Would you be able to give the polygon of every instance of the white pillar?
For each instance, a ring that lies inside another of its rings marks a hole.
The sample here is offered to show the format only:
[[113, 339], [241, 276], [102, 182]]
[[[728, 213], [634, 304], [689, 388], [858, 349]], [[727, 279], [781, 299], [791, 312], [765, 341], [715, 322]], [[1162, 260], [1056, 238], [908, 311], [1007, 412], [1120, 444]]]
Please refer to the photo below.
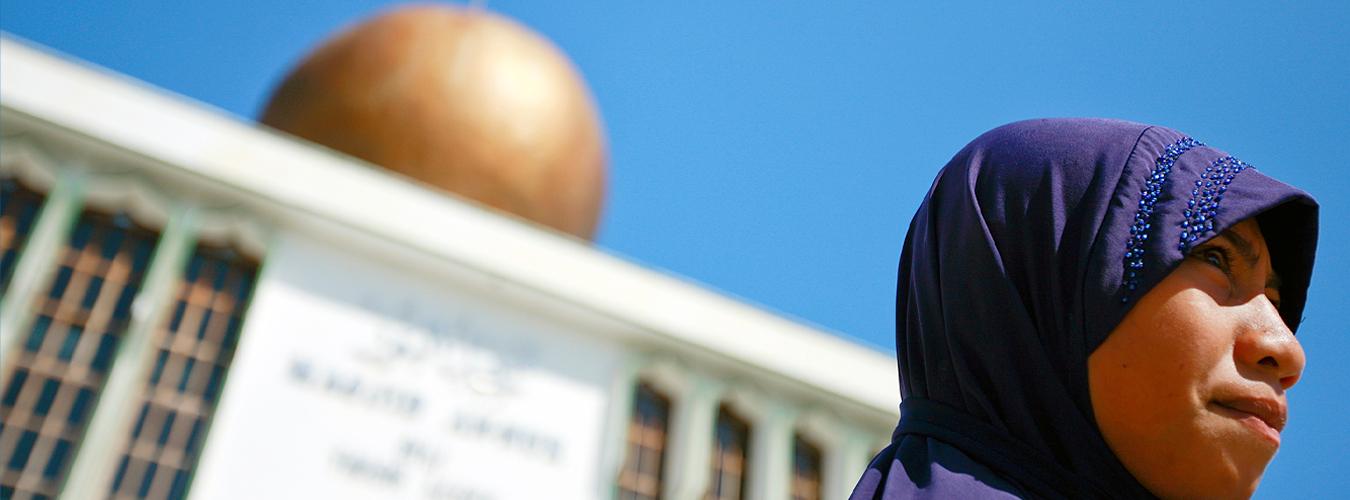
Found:
[[639, 379], [639, 371], [646, 361], [645, 356], [630, 353], [616, 366], [610, 389], [610, 405], [608, 409], [602, 448], [596, 497], [601, 499], [614, 498], [617, 494], [617, 484], [624, 465], [628, 434], [634, 408], [634, 398]]
[[703, 497], [708, 487], [711, 468], [710, 460], [714, 438], [714, 426], [724, 386], [718, 381], [696, 373], [688, 373], [685, 379], [684, 390], [673, 398], [674, 416], [668, 441], [670, 447], [667, 461], [664, 466], [663, 498], [674, 500], [695, 500]]
[[[55, 184], [47, 195], [43, 206], [35, 222], [26, 245], [17, 263], [9, 287], [0, 306], [0, 342], [0, 362], [7, 362], [21, 342], [27, 338], [26, 331], [33, 317], [32, 311], [33, 301], [48, 283], [57, 267], [61, 252], [73, 225], [78, 219], [82, 203], [81, 196], [85, 181], [84, 175], [74, 170], [65, 170], [60, 173]], [[9, 371], [0, 369], [0, 388], [8, 384]]]
[[180, 208], [172, 212], [156, 247], [140, 291], [132, 304], [130, 320], [99, 400], [73, 462], [62, 492], [62, 498], [101, 498], [108, 495], [116, 468], [121, 457], [119, 451], [128, 441], [141, 405], [141, 397], [156, 358], [156, 331], [173, 305], [173, 299], [179, 279], [194, 246], [194, 211]]
[[871, 460], [875, 450], [876, 436], [839, 424], [834, 430], [835, 436], [823, 451], [823, 463], [822, 491], [824, 498], [847, 498]]
[[798, 411], [785, 403], [771, 400], [767, 400], [756, 404], [758, 417], [752, 424], [752, 433], [750, 441], [747, 497], [752, 500], [781, 500], [789, 497], [792, 474], [793, 445]]

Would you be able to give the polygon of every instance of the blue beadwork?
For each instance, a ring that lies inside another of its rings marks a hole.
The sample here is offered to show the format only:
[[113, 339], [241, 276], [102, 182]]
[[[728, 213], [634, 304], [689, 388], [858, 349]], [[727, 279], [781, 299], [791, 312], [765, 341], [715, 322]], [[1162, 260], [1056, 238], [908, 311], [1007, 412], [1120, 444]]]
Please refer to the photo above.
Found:
[[1189, 251], [1190, 247], [1204, 235], [1214, 230], [1214, 221], [1219, 205], [1232, 181], [1237, 174], [1252, 166], [1230, 155], [1217, 160], [1207, 167], [1195, 182], [1182, 221], [1178, 248], [1183, 254]]
[[[1154, 208], [1162, 192], [1163, 187], [1178, 157], [1187, 151], [1204, 144], [1189, 137], [1183, 137], [1165, 149], [1162, 155], [1158, 157], [1140, 193], [1140, 197], [1123, 258], [1123, 283], [1125, 288], [1131, 292], [1137, 289], [1144, 265], [1145, 243], [1148, 239]], [[1129, 299], [1128, 293], [1121, 301], [1126, 303]]]

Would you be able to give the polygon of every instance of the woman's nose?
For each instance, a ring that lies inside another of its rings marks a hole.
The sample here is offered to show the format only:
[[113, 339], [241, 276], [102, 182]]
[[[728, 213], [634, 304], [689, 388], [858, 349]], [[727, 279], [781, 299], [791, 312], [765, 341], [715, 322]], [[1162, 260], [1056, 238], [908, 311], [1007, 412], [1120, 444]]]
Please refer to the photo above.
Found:
[[1235, 347], [1234, 354], [1239, 365], [1246, 368], [1256, 374], [1264, 381], [1275, 384], [1279, 389], [1286, 390], [1293, 386], [1299, 379], [1306, 363], [1305, 353], [1297, 339], [1285, 324], [1274, 305], [1262, 296], [1248, 305], [1254, 307], [1257, 318], [1249, 323], [1249, 328], [1239, 334]]

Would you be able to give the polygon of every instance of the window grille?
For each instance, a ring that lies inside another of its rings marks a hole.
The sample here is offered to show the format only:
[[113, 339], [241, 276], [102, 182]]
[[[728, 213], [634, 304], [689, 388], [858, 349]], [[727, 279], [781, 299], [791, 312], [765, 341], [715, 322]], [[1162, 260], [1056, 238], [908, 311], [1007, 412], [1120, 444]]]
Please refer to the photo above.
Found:
[[17, 352], [7, 353], [11, 374], [0, 398], [0, 462], [0, 497], [48, 498], [55, 495], [68, 469], [92, 409], [102, 389], [117, 346], [129, 320], [131, 304], [139, 288], [158, 235], [136, 225], [126, 216], [83, 212], [61, 253], [60, 265], [45, 294], [35, 300], [35, 316]]
[[619, 498], [625, 500], [648, 500], [661, 498], [662, 474], [669, 418], [669, 401], [647, 383], [640, 383], [637, 387], [634, 399], [634, 409], [630, 423], [627, 440], [627, 455], [619, 477]]
[[8, 284], [13, 274], [18, 258], [26, 242], [44, 198], [40, 193], [29, 189], [13, 177], [0, 177], [0, 292], [7, 290]]
[[705, 497], [708, 500], [738, 500], [744, 497], [749, 433], [749, 426], [747, 422], [736, 415], [724, 405], [719, 410], [716, 422], [714, 450], [712, 456], [712, 474], [708, 492]]
[[142, 396], [138, 417], [125, 448], [112, 485], [112, 498], [162, 498], [177, 499], [186, 497], [188, 481], [200, 452], [208, 424], [239, 337], [243, 314], [252, 290], [257, 264], [227, 248], [199, 246], [195, 251], [177, 288], [175, 305], [165, 324], [155, 331], [156, 360]]
[[793, 455], [793, 472], [790, 491], [792, 500], [818, 500], [822, 498], [821, 491], [821, 453], [819, 449], [801, 436], [797, 434], [794, 438]]

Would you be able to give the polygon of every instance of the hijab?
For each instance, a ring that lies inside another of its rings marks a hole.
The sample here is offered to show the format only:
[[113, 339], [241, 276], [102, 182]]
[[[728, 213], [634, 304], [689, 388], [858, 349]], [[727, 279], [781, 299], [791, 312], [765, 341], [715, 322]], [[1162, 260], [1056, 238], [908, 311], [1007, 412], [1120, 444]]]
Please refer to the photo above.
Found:
[[896, 340], [902, 401], [901, 418], [889, 446], [875, 458], [853, 492], [853, 499], [1003, 495], [1057, 498], [1148, 497], [1152, 496], [1119, 462], [1097, 428], [1088, 387], [1087, 357], [1101, 344], [1140, 297], [1175, 269], [1191, 247], [1254, 215], [1269, 243], [1274, 268], [1284, 279], [1280, 314], [1293, 331], [1299, 325], [1312, 267], [1317, 233], [1317, 204], [1308, 194], [1275, 180], [1226, 153], [1170, 129], [1107, 119], [1042, 119], [1012, 123], [987, 132], [966, 146], [941, 170], [910, 224], [901, 256], [897, 290]]

